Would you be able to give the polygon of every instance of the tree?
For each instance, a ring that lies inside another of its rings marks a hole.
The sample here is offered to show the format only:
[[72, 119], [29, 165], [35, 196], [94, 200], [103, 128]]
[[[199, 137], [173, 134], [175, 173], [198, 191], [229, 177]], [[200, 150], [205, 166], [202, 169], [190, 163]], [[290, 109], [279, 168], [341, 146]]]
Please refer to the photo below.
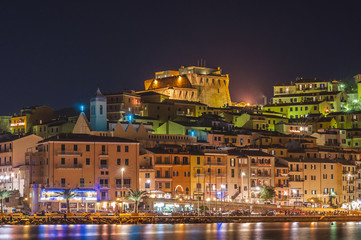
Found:
[[1, 202], [1, 206], [0, 210], [2, 214], [3, 213], [4, 199], [11, 197], [11, 196], [13, 193], [13, 191], [5, 190], [0, 190], [0, 198]]
[[66, 189], [62, 192], [58, 194], [60, 195], [57, 196], [63, 197], [66, 201], [67, 209], [67, 213], [70, 213], [70, 199], [74, 198], [76, 195], [76, 194], [73, 189]]
[[268, 186], [263, 186], [260, 190], [260, 198], [264, 200], [265, 201], [266, 201], [270, 200], [274, 198], [276, 194], [274, 187]]
[[138, 213], [138, 204], [141, 199], [145, 196], [146, 192], [147, 191], [141, 191], [137, 190], [129, 189], [129, 194], [128, 199], [133, 200], [135, 202], [134, 205], [134, 212], [137, 213]]

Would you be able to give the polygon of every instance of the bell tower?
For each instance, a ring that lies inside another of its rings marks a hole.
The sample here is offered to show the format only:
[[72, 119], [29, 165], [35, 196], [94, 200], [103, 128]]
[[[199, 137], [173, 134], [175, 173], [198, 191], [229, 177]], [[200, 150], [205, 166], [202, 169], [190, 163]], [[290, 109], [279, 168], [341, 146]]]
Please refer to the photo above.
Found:
[[107, 131], [107, 108], [106, 110], [107, 102], [106, 97], [102, 94], [99, 88], [98, 87], [96, 94], [90, 101], [90, 124], [93, 132], [94, 131]]

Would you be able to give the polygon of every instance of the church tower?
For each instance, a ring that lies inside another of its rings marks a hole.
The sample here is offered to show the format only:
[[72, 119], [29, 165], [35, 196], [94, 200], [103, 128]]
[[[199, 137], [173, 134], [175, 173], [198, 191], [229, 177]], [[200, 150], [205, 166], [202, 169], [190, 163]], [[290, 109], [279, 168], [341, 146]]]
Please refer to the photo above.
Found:
[[106, 111], [107, 102], [106, 98], [100, 91], [98, 87], [95, 97], [91, 98], [90, 103], [90, 124], [93, 132], [94, 131], [107, 131], [107, 109]]

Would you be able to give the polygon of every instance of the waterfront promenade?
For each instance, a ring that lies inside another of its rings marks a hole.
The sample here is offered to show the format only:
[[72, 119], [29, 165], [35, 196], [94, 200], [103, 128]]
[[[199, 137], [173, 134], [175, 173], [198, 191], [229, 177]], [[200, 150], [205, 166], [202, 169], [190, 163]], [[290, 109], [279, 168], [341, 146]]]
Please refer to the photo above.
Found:
[[187, 224], [208, 223], [230, 223], [279, 222], [316, 222], [353, 221], [361, 221], [361, 214], [345, 215], [316, 215], [296, 216], [199, 216], [201, 217], [195, 216], [65, 216], [7, 216], [3, 216], [0, 220], [0, 225], [25, 225], [56, 224], [176, 224], [183, 223]]

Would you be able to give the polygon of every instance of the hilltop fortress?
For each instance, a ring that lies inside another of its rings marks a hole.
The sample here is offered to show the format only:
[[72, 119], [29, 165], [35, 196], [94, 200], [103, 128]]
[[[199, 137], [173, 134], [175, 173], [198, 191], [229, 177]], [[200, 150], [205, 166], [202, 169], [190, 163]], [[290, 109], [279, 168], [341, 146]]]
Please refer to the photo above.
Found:
[[218, 107], [231, 106], [231, 100], [229, 90], [229, 74], [222, 74], [220, 67], [216, 68], [198, 67], [194, 66], [186, 67], [182, 66], [178, 71], [168, 70], [155, 73], [155, 78], [144, 81], [145, 91], [152, 91], [169, 96], [170, 99], [183, 100], [203, 103], [211, 107]]

